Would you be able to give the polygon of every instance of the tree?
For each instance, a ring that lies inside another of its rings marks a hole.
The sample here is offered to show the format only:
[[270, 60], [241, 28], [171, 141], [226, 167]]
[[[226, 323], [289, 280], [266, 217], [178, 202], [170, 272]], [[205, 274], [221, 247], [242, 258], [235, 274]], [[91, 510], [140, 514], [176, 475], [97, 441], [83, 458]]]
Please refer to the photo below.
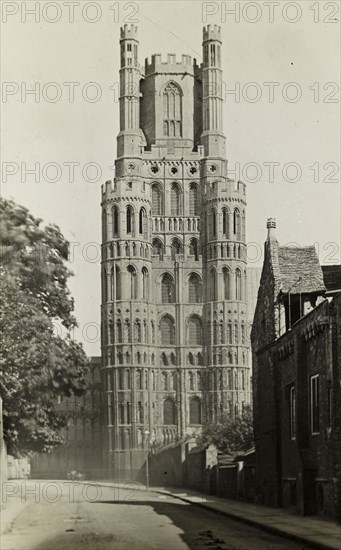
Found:
[[[82, 395], [85, 390], [85, 378], [88, 361], [81, 345], [71, 339], [70, 331], [77, 325], [73, 312], [74, 303], [67, 287], [67, 281], [71, 273], [65, 265], [68, 257], [68, 244], [57, 226], [52, 225], [41, 227], [42, 220], [34, 218], [27, 209], [3, 198], [0, 202], [0, 292], [1, 296], [0, 317], [2, 340], [0, 355], [0, 394], [3, 400], [4, 433], [9, 453], [19, 456], [33, 451], [38, 452], [48, 451], [63, 442], [61, 431], [67, 420], [56, 406], [56, 397], [64, 395]], [[56, 334], [55, 327], [57, 322], [64, 327], [65, 337]]]
[[217, 423], [204, 425], [201, 436], [200, 434], [197, 440], [199, 445], [206, 446], [213, 443], [218, 449], [228, 454], [234, 454], [250, 450], [254, 444], [253, 428], [252, 411], [250, 406], [244, 408], [243, 414], [234, 419], [225, 413]]

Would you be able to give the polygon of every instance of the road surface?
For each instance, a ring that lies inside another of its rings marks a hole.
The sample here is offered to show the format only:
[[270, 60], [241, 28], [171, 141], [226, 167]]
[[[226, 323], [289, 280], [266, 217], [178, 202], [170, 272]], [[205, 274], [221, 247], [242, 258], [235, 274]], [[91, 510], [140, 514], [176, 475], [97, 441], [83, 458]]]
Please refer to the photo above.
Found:
[[[2, 507], [12, 505], [13, 520], [2, 535], [1, 550], [168, 550], [251, 550], [282, 549], [302, 550], [310, 547], [268, 533], [172, 497], [141, 489], [132, 484], [123, 489], [59, 481], [18, 481], [6, 486], [2, 499]], [[15, 516], [17, 509], [13, 512], [13, 507], [18, 505], [19, 513]]]

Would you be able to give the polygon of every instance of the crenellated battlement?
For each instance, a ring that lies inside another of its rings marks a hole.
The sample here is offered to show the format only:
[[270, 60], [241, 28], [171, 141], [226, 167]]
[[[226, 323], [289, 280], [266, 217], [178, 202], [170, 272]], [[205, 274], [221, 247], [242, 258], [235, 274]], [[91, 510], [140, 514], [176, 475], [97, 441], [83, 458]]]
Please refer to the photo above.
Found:
[[138, 40], [138, 27], [132, 24], [125, 24], [124, 26], [120, 28], [120, 39], [122, 40], [131, 39]]
[[177, 60], [176, 54], [172, 54], [168, 53], [166, 59], [160, 54], [153, 54], [150, 61], [149, 57], [145, 59], [145, 75], [153, 73], [156, 71], [161, 72], [190, 72], [192, 75], [196, 69], [199, 69], [195, 58], [194, 60], [190, 55], [182, 54], [181, 60]]
[[203, 41], [214, 40], [221, 42], [221, 27], [215, 24], [216, 25], [210, 25], [210, 24], [203, 28]]

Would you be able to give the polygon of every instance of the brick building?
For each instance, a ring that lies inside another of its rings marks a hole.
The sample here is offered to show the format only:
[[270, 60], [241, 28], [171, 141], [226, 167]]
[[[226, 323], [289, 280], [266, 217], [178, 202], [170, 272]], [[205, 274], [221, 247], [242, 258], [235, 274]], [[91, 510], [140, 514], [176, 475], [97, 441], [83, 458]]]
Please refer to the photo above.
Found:
[[268, 231], [263, 268], [251, 336], [253, 368], [253, 390], [257, 491], [259, 502], [274, 506], [292, 507], [302, 514], [322, 513], [327, 515], [339, 517], [341, 509], [341, 441], [340, 437], [341, 419], [341, 273], [340, 266], [320, 266], [314, 247], [296, 248], [279, 246], [275, 236], [275, 221], [271, 218], [267, 223]]
[[221, 64], [222, 47], [220, 27], [210, 25], [203, 30], [203, 62], [200, 66], [186, 54], [178, 62], [172, 53], [163, 61], [159, 53], [146, 60], [144, 68], [139, 65], [137, 27], [125, 25], [121, 30], [120, 107], [120, 130], [117, 140], [117, 155], [114, 180], [107, 182], [102, 191], [103, 244], [102, 249], [102, 366], [105, 382], [105, 452], [107, 468], [115, 477], [134, 477], [144, 462], [146, 437], [152, 441], [166, 444], [199, 430], [204, 420], [215, 421], [223, 411], [236, 416], [250, 400], [250, 384], [247, 329], [248, 324], [245, 228], [245, 185], [228, 178], [223, 121], [222, 75]]

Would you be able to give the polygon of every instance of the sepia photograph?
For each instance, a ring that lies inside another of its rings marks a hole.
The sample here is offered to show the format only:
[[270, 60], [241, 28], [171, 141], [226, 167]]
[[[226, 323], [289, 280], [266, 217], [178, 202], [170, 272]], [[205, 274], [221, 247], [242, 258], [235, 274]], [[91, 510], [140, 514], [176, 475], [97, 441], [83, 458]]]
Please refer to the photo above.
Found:
[[341, 385], [340, 0], [238, 0], [216, 1], [186, 0], [2, 0], [0, 4], [1, 32], [0, 365], [0, 545], [2, 550], [301, 550], [341, 550]]

